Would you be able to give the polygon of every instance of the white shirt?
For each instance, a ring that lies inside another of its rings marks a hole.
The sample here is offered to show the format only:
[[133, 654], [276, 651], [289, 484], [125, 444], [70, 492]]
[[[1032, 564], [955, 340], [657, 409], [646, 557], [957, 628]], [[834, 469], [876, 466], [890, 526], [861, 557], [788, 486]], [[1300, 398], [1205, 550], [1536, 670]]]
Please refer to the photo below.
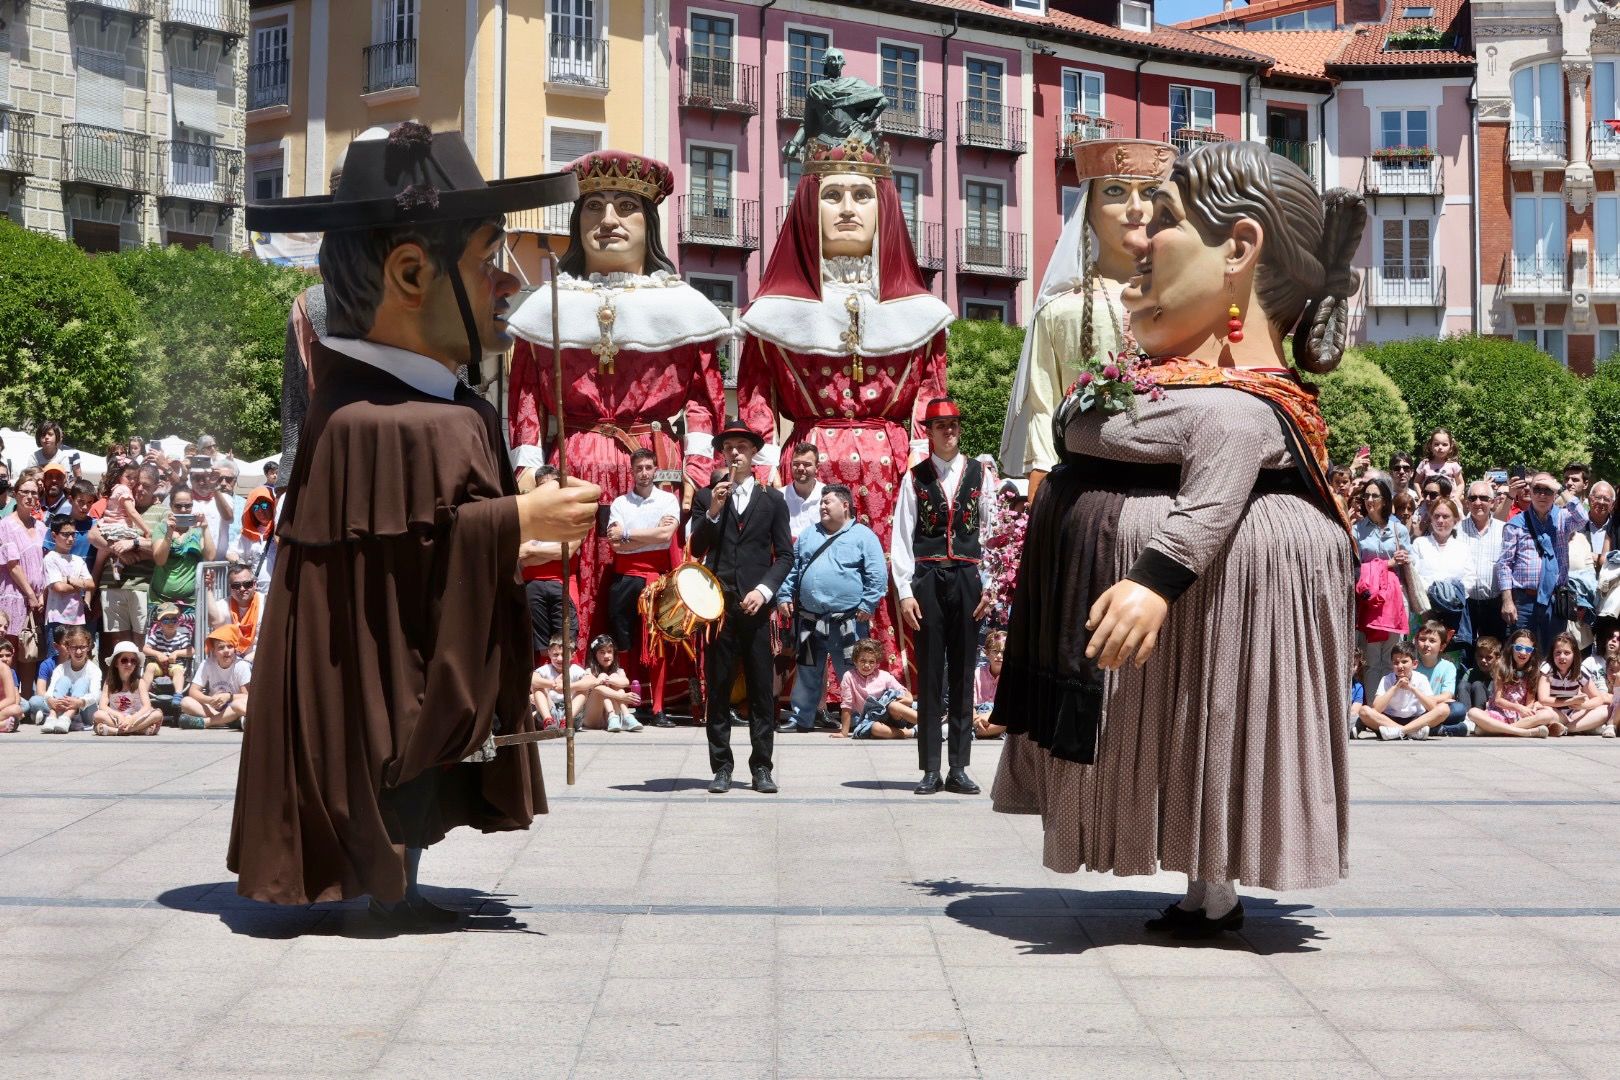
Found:
[[383, 371], [424, 394], [453, 401], [458, 383], [456, 375], [442, 364], [428, 357], [406, 350], [362, 339], [335, 337], [325, 337], [320, 339], [323, 346]]
[[1443, 546], [1431, 535], [1422, 536], [1413, 543], [1412, 552], [1420, 589], [1423, 595], [1420, 599], [1426, 606], [1428, 589], [1437, 582], [1454, 579], [1463, 582], [1466, 589], [1471, 568], [1473, 551], [1469, 544], [1454, 532]]
[[[756, 482], [751, 472], [746, 478], [732, 486], [728, 500], [735, 510], [739, 517], [745, 513], [748, 505], [756, 486]], [[716, 508], [711, 498], [710, 510], [707, 516], [711, 522], [719, 522], [723, 507]]]
[[673, 494], [655, 486], [645, 499], [633, 491], [615, 498], [610, 506], [609, 525], [617, 523], [633, 543], [614, 547], [615, 553], [626, 554], [666, 549], [670, 541], [647, 542], [645, 538], [660, 527], [661, 518], [672, 517], [678, 522], [681, 514], [679, 502]]
[[788, 508], [790, 534], [795, 542], [805, 532], [820, 521], [820, 504], [824, 491], [824, 484], [818, 480], [814, 484], [810, 494], [801, 498], [797, 491], [796, 485], [790, 483], [782, 490]]
[[[82, 625], [85, 620], [85, 596], [83, 592], [65, 593], [48, 588], [45, 605], [46, 621], [50, 623], [67, 623]], [[89, 578], [90, 573], [82, 557], [75, 555], [63, 555], [53, 550], [45, 554], [43, 562], [48, 587], [57, 583], [77, 579]]]
[[[1410, 720], [1422, 715], [1426, 710], [1414, 691], [1420, 691], [1425, 696], [1433, 698], [1432, 689], [1426, 677], [1415, 669], [1409, 680], [1410, 689], [1395, 690], [1381, 711], [1392, 719]], [[1398, 680], [1393, 671], [1381, 678], [1375, 700], [1392, 689]]]
[[[914, 488], [909, 471], [902, 478], [899, 495], [894, 514], [890, 558], [891, 577], [901, 600], [912, 598], [912, 582], [915, 576], [914, 533], [918, 510]], [[935, 469], [946, 497], [953, 509], [967, 459], [960, 452], [948, 462], [932, 452], [928, 457]], [[993, 511], [993, 501], [987, 484], [981, 484], [979, 526], [979, 535], [982, 542]]]
[[43, 449], [36, 449], [31, 456], [30, 464], [41, 469], [50, 464], [55, 463], [62, 465], [67, 472], [68, 480], [74, 479], [81, 464], [81, 456], [79, 452], [63, 444], [59, 444], [54, 456], [50, 457], [45, 456]]
[[227, 691], [234, 696], [250, 685], [251, 679], [251, 665], [239, 656], [228, 669], [219, 665], [213, 656], [209, 656], [200, 664], [190, 686], [200, 690], [207, 696]]
[[1495, 569], [1502, 546], [1505, 523], [1493, 517], [1489, 518], [1486, 526], [1482, 531], [1476, 527], [1472, 518], [1468, 515], [1453, 534], [1453, 543], [1461, 539], [1468, 553], [1467, 572], [1462, 579], [1470, 599], [1488, 599], [1498, 594], [1495, 584]]
[[219, 507], [218, 492], [214, 496], [204, 497], [193, 491], [194, 512], [208, 522], [209, 534], [215, 541], [215, 559], [225, 559], [229, 557], [233, 520]]

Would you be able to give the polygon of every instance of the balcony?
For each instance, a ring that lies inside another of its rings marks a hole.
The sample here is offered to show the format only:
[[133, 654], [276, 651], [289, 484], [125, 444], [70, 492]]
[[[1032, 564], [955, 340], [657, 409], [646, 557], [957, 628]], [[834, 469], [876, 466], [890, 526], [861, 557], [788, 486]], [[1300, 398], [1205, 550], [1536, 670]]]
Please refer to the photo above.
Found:
[[687, 244], [752, 251], [760, 248], [759, 204], [757, 200], [746, 200], [708, 195], [686, 195], [678, 199], [679, 229], [678, 242]]
[[412, 38], [375, 44], [363, 49], [365, 72], [363, 92], [369, 94], [418, 87], [417, 63], [418, 39]]
[[885, 86], [884, 91], [890, 103], [879, 119], [879, 130], [885, 135], [913, 138], [931, 142], [943, 141], [943, 99], [941, 95], [924, 93]]
[[203, 143], [161, 140], [158, 144], [158, 194], [163, 198], [221, 206], [236, 206], [242, 203], [242, 155], [240, 151]]
[[548, 90], [556, 92], [576, 92], [598, 97], [605, 95], [608, 89], [608, 41], [602, 38], [559, 34], [549, 35], [549, 53], [546, 86]]
[[1073, 160], [1080, 145], [1089, 142], [1113, 138], [1116, 127], [1114, 121], [1104, 118], [1075, 113], [1060, 119], [1056, 155], [1059, 161]]
[[1592, 268], [1592, 292], [1608, 296], [1620, 295], [1620, 252], [1595, 255]]
[[569, 225], [573, 204], [562, 204], [535, 208], [508, 213], [505, 220], [506, 231], [510, 234], [525, 233], [543, 236], [568, 236], [570, 232]]
[[1508, 128], [1507, 152], [1510, 166], [1530, 168], [1564, 168], [1567, 162], [1567, 126], [1562, 123], [1513, 123]]
[[988, 229], [965, 228], [957, 230], [957, 271], [962, 273], [1021, 280], [1027, 278], [1026, 238], [1023, 233]]
[[756, 116], [760, 109], [759, 67], [705, 56], [691, 57], [684, 72], [680, 106]]
[[803, 119], [808, 88], [815, 79], [809, 71], [788, 71], [778, 74], [777, 115], [779, 119]]
[[37, 152], [35, 141], [35, 118], [33, 114], [20, 112], [10, 106], [0, 105], [0, 173], [8, 176], [12, 194], [17, 193], [25, 182], [25, 178], [34, 174], [34, 163]]
[[1432, 266], [1421, 263], [1409, 265], [1397, 262], [1370, 269], [1364, 282], [1367, 306], [1385, 308], [1444, 308], [1446, 304], [1446, 276], [1444, 267], [1436, 273]]
[[252, 64], [247, 67], [248, 87], [248, 111], [289, 106], [290, 100], [290, 60], [282, 59]]
[[944, 255], [943, 228], [942, 224], [933, 222], [911, 222], [908, 228], [919, 268], [928, 271], [938, 271], [944, 268]]
[[153, 18], [154, 0], [67, 0], [66, 5], [70, 24], [82, 14], [97, 18], [103, 31], [114, 16], [121, 15], [127, 16], [135, 23], [140, 23]]
[[1401, 154], [1391, 154], [1375, 151], [1375, 156], [1364, 163], [1360, 186], [1363, 193], [1370, 196], [1411, 196], [1438, 197], [1443, 195], [1443, 177], [1442, 162], [1432, 151]]
[[971, 98], [958, 103], [958, 145], [1023, 154], [1027, 149], [1024, 119], [1025, 110], [1021, 107], [1007, 106], [977, 98]]
[[1590, 148], [1589, 157], [1592, 165], [1620, 168], [1620, 120], [1607, 120], [1593, 123], [1590, 130]]
[[1172, 144], [1180, 155], [1185, 155], [1203, 146], [1228, 141], [1228, 136], [1213, 129], [1200, 128], [1187, 126], [1167, 132], [1164, 140]]
[[1271, 152], [1285, 158], [1295, 164], [1314, 180], [1317, 179], [1314, 160], [1314, 144], [1306, 141], [1279, 139], [1267, 139], [1266, 144]]
[[1537, 299], [1565, 299], [1570, 291], [1566, 263], [1564, 256], [1543, 256], [1510, 254], [1505, 258], [1504, 291], [1509, 298], [1532, 300]]
[[165, 36], [180, 28], [188, 29], [199, 35], [203, 32], [213, 32], [233, 42], [244, 36], [247, 30], [248, 21], [245, 0], [162, 0], [161, 15]]
[[120, 130], [84, 124], [65, 124], [62, 129], [65, 183], [77, 183], [132, 192], [145, 192], [148, 186], [147, 169], [150, 151], [150, 139], [146, 136]]

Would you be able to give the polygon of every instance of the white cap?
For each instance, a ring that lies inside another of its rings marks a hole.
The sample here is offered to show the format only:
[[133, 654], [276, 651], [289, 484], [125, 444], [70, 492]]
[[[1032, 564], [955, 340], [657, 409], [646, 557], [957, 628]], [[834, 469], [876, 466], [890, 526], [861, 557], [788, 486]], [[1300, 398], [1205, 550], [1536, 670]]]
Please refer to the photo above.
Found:
[[109, 664], [115, 662], [118, 657], [122, 655], [135, 655], [138, 659], [141, 655], [141, 651], [132, 641], [120, 641], [113, 649], [108, 659]]

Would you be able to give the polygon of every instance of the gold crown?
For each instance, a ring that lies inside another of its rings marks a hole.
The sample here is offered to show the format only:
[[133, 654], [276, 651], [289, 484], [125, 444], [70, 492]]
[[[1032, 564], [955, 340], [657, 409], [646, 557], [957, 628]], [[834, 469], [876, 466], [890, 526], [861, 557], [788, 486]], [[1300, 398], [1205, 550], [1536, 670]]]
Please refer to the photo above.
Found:
[[869, 145], [854, 137], [850, 137], [843, 143], [829, 149], [819, 149], [807, 152], [803, 165], [804, 172], [817, 175], [848, 173], [880, 178], [890, 178], [893, 174], [887, 144]]
[[666, 165], [636, 156], [611, 152], [605, 153], [597, 152], [574, 164], [580, 196], [604, 190], [625, 191], [647, 199], [656, 205], [669, 195], [672, 189], [672, 178]]

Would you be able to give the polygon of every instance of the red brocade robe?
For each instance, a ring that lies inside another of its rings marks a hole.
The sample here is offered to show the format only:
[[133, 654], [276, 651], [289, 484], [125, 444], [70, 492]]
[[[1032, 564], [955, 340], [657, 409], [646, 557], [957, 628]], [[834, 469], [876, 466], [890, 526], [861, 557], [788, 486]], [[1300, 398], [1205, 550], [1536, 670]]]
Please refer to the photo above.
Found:
[[[920, 421], [929, 400], [946, 395], [948, 307], [930, 295], [883, 303], [867, 295], [855, 328], [846, 312], [843, 289], [829, 288], [821, 302], [766, 297], [755, 302], [741, 320], [745, 335], [738, 371], [738, 402], [742, 420], [755, 431], [778, 431], [777, 417], [787, 424], [780, 444], [768, 445], [763, 456], [780, 470], [780, 484], [790, 483], [791, 447], [802, 441], [815, 445], [820, 453], [818, 480], [848, 485], [855, 499], [855, 518], [873, 529], [887, 553], [900, 486], [914, 452], [926, 453], [926, 433]], [[876, 611], [871, 628], [897, 672], [902, 646], [892, 594]], [[849, 343], [860, 349], [882, 349], [878, 355], [851, 353]]]
[[[564, 410], [568, 473], [602, 487], [600, 526], [578, 549], [579, 644], [607, 628], [605, 586], [612, 574], [613, 553], [605, 535], [606, 506], [634, 487], [630, 456], [635, 447], [647, 447], [657, 454], [662, 483], [679, 493], [678, 473], [697, 487], [707, 487], [713, 466], [712, 433], [723, 425], [726, 397], [716, 349], [731, 333], [730, 321], [696, 290], [667, 274], [580, 279], [563, 276], [560, 291]], [[551, 344], [551, 296], [544, 288], [527, 300], [509, 322], [519, 338], [512, 357], [508, 421], [511, 446], [542, 445], [553, 465], [558, 459], [554, 427], [557, 393]], [[610, 304], [614, 318], [604, 321], [600, 312]], [[611, 350], [611, 369], [603, 354]]]

